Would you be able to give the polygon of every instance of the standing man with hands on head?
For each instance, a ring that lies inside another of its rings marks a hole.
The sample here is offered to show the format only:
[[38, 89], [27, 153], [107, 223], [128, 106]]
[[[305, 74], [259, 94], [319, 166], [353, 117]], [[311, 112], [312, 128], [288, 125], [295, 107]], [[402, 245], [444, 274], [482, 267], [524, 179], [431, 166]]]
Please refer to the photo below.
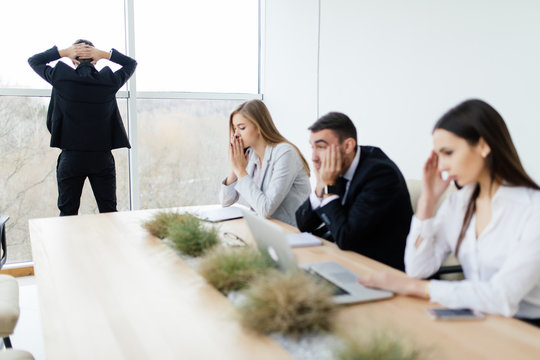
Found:
[[302, 231], [310, 232], [334, 242], [343, 250], [352, 250], [400, 270], [404, 270], [404, 248], [413, 212], [406, 183], [399, 169], [391, 159], [379, 148], [370, 146], [358, 146], [356, 128], [350, 119], [344, 114], [332, 111], [318, 120], [308, 128], [311, 132], [310, 141], [313, 151], [312, 158], [317, 179], [316, 188], [296, 212], [298, 228]]
[[[124, 147], [130, 148], [129, 141], [121, 118], [116, 100], [116, 93], [124, 85], [134, 72], [137, 65], [135, 60], [113, 49], [109, 52], [97, 49], [89, 40], [78, 40], [70, 47], [60, 50], [55, 46], [28, 59], [29, 64], [36, 73], [53, 86], [47, 117], [47, 127], [51, 135], [50, 146], [62, 149], [57, 162], [58, 204], [61, 216], [77, 214], [84, 182], [88, 176], [100, 213], [117, 211], [115, 162], [111, 150]], [[107, 59], [123, 67], [114, 72], [107, 66], [98, 71], [94, 66], [100, 59]], [[76, 69], [60, 61], [53, 67], [46, 64], [64, 57], [71, 59]]]

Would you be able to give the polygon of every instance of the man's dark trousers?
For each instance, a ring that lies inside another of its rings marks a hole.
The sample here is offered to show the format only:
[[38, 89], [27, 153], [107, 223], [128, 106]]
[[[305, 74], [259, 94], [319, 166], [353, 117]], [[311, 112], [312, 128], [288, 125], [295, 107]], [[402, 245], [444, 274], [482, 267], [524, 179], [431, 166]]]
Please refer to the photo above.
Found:
[[77, 215], [80, 204], [80, 200], [85, 179], [89, 179], [100, 213], [117, 211], [115, 162], [111, 151], [73, 151], [63, 150], [59, 156], [57, 163], [58, 201], [58, 207], [60, 210], [60, 216]]

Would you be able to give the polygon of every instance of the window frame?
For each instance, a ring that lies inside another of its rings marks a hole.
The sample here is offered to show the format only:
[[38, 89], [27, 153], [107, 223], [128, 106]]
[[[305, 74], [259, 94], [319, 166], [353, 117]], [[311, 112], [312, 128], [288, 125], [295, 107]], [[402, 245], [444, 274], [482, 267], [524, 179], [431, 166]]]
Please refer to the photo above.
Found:
[[[117, 93], [117, 99], [127, 99], [127, 111], [126, 120], [128, 136], [132, 147], [128, 151], [129, 211], [140, 209], [140, 201], [138, 152], [137, 119], [137, 99], [169, 99], [192, 100], [202, 99], [207, 100], [239, 100], [264, 99], [261, 91], [262, 57], [262, 35], [264, 0], [258, 0], [258, 56], [257, 93], [186, 92], [174, 91], [137, 91], [137, 73], [135, 72], [126, 84], [128, 90], [122, 90]], [[134, 4], [135, 0], [124, 0], [124, 16], [126, 51], [127, 55], [136, 59], [135, 48]], [[0, 96], [31, 97], [50, 97], [51, 89], [11, 88], [0, 88]], [[26, 268], [33, 265], [33, 260], [28, 261], [5, 263], [5, 268]]]

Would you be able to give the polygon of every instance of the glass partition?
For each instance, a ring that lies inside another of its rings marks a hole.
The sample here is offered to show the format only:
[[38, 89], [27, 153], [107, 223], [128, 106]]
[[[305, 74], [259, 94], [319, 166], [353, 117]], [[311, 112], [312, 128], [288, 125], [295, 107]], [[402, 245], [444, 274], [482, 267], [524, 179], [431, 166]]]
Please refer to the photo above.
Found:
[[[95, 0], [91, 4], [62, 0], [48, 1], [29, 0], [2, 2], [0, 8], [6, 15], [0, 23], [0, 43], [7, 53], [0, 68], [0, 153], [2, 160], [0, 183], [0, 213], [11, 216], [7, 224], [8, 263], [31, 261], [28, 219], [58, 216], [57, 200], [56, 163], [60, 150], [49, 147], [50, 136], [45, 125], [49, 100], [47, 90], [52, 87], [31, 70], [27, 62], [28, 57], [57, 45], [60, 49], [70, 46], [78, 37], [89, 40], [102, 50], [114, 48], [126, 54], [126, 43], [135, 44], [138, 67], [128, 93], [122, 90], [118, 104], [126, 127], [136, 126], [136, 138], [129, 139], [136, 150], [130, 170], [127, 149], [112, 150], [116, 160], [118, 211], [131, 210], [130, 197], [140, 198], [141, 208], [158, 208], [175, 206], [218, 203], [219, 184], [230, 169], [227, 158], [228, 116], [237, 105], [250, 98], [262, 98], [258, 93], [259, 45], [259, 1], [247, 0], [220, 1], [216, 0], [185, 1]], [[99, 212], [88, 180], [81, 196], [80, 214], [90, 214]], [[102, 60], [97, 67], [110, 66], [114, 71], [121, 66]], [[132, 180], [137, 193], [130, 187], [130, 175]], [[196, 98], [220, 100], [188, 100]], [[138, 114], [130, 119], [129, 114]]]
[[[2, 63], [0, 70], [0, 88], [50, 88], [50, 85], [35, 74], [28, 64], [27, 59], [34, 54], [48, 49], [55, 45], [61, 48], [69, 47], [77, 38], [82, 38], [92, 41], [96, 47], [107, 51], [113, 47], [125, 53], [124, 6], [124, 0], [94, 0], [90, 3], [65, 0], [44, 1], [36, 0], [25, 0], [23, 1], [2, 1], [0, 7], [3, 16], [0, 22], [0, 34], [3, 34], [0, 41], [3, 50]], [[107, 61], [102, 61], [99, 66], [110, 65], [116, 67]]]
[[[0, 97], [0, 151], [2, 163], [0, 181], [0, 213], [10, 216], [7, 226], [8, 254], [8, 262], [21, 262], [31, 260], [31, 251], [28, 233], [28, 219], [58, 216], [57, 199], [56, 164], [60, 150], [49, 147], [50, 135], [46, 127], [46, 117], [49, 98], [21, 97]], [[127, 149], [114, 150], [117, 167], [117, 191], [119, 210], [129, 210], [128, 185]], [[87, 180], [81, 201], [80, 214], [97, 213], [97, 206]], [[120, 107], [125, 114], [126, 100], [119, 100]]]
[[218, 203], [219, 184], [226, 176], [230, 168], [228, 160], [228, 118], [231, 111], [243, 101], [230, 100], [138, 100], [139, 166], [141, 208], [160, 208]]
[[174, 1], [164, 0], [142, 1], [135, 0], [135, 25], [137, 58], [139, 65], [137, 72], [137, 86], [139, 91], [172, 91], [254, 93], [258, 93], [258, 0], [216, 0]]

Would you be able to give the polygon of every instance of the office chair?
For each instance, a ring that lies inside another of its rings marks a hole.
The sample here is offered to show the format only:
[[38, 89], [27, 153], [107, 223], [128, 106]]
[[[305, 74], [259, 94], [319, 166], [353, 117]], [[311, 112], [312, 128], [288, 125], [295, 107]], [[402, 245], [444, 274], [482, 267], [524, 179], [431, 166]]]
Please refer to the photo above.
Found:
[[0, 215], [0, 237], [1, 245], [0, 252], [1, 256], [0, 261], [0, 269], [2, 268], [6, 261], [7, 257], [7, 252], [6, 235], [5, 224], [9, 218], [9, 216], [5, 215]]
[[28, 352], [23, 350], [7, 349], [3, 351], [0, 351], [0, 360], [34, 360], [34, 358], [31, 353]]
[[[17, 281], [11, 275], [0, 274], [0, 336], [6, 349], [0, 351], [0, 360], [33, 360], [34, 358], [31, 353], [21, 350], [12, 349], [11, 341], [9, 336], [13, 333], [19, 318], [20, 311], [19, 306], [19, 290]], [[0, 215], [0, 255], [0, 270], [6, 262], [7, 256], [7, 252], [6, 231], [5, 224], [10, 217], [6, 215]]]
[[11, 341], [9, 336], [13, 333], [19, 318], [20, 313], [19, 304], [19, 290], [17, 282], [13, 276], [4, 274], [0, 274], [0, 337], [3, 338], [3, 342], [6, 348], [11, 348], [12, 346]]
[[[422, 181], [417, 179], [407, 179], [406, 182], [410, 197], [411, 201], [412, 208], [414, 213], [416, 212], [417, 206], [418, 201], [421, 194], [422, 185]], [[448, 195], [457, 190], [456, 186], [452, 183], [441, 197], [438, 202], [436, 206], [436, 210], [438, 210], [442, 203], [448, 196]]]
[[[443, 263], [440, 269], [434, 274], [429, 277], [429, 279], [435, 279], [439, 280], [443, 279], [448, 280], [456, 280], [463, 279], [462, 268], [457, 259], [452, 253]], [[414, 214], [416, 211], [418, 200], [421, 194], [422, 181], [417, 179], [407, 179], [406, 181], [411, 201], [412, 209]], [[442, 203], [451, 192], [456, 191], [456, 186], [452, 183], [439, 200], [435, 209], [438, 210]]]
[[[7, 348], [11, 348], [11, 342], [9, 336], [12, 334], [19, 317], [18, 289], [18, 285], [16, 281], [12, 276], [0, 274], [0, 335], [3, 339], [4, 344]], [[7, 215], [0, 215], [0, 237], [1, 247], [0, 270], [6, 262], [7, 254], [6, 233], [5, 224], [9, 218]]]

